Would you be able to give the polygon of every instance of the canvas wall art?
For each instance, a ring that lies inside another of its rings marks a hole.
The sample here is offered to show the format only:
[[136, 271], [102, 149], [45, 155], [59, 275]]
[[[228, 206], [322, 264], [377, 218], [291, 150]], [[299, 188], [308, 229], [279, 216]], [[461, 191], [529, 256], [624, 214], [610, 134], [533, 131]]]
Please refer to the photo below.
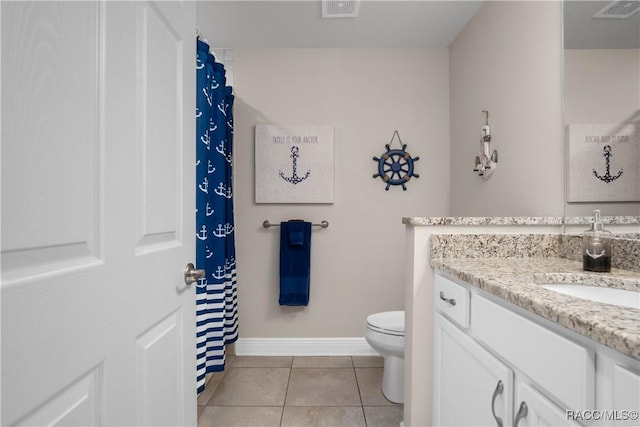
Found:
[[332, 125], [301, 125], [257, 124], [255, 131], [255, 203], [334, 203], [334, 129]]
[[572, 124], [567, 126], [568, 146], [568, 202], [617, 202], [640, 201], [640, 130], [637, 125], [631, 124]]

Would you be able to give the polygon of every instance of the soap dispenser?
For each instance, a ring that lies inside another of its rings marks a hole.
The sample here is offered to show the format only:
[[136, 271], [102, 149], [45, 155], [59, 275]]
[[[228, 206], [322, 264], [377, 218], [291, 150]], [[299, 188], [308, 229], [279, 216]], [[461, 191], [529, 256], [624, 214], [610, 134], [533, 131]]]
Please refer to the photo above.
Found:
[[611, 238], [611, 233], [603, 228], [603, 224], [600, 219], [600, 210], [594, 210], [593, 215], [593, 221], [590, 229], [585, 231], [583, 235], [583, 243], [582, 247], [583, 259], [583, 269], [587, 271], [602, 272], [611, 272], [612, 243]]

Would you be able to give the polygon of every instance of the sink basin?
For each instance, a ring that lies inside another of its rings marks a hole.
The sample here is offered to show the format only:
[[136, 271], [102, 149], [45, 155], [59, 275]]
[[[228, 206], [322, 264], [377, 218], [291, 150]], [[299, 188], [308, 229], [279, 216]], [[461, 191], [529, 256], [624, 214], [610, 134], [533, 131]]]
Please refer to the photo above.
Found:
[[564, 294], [580, 298], [619, 306], [640, 309], [640, 292], [625, 289], [597, 286], [582, 284], [550, 283], [539, 284], [543, 288]]

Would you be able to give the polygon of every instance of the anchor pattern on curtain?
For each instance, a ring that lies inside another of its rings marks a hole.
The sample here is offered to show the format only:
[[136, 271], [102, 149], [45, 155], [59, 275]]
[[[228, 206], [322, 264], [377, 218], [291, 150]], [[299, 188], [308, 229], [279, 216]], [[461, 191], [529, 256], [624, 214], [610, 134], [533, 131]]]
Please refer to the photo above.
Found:
[[233, 101], [232, 88], [226, 85], [224, 65], [216, 62], [206, 43], [197, 38], [196, 153], [196, 266], [206, 269], [206, 277], [196, 282], [197, 390], [198, 394], [204, 389], [206, 373], [224, 370], [225, 345], [234, 342], [238, 336], [237, 295], [235, 256], [232, 178]]

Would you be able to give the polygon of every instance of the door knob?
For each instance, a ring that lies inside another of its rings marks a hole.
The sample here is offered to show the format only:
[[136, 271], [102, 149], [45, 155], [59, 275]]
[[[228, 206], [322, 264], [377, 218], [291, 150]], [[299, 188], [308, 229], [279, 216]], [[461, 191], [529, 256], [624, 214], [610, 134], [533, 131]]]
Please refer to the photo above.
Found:
[[184, 273], [184, 278], [185, 284], [190, 285], [201, 279], [205, 278], [206, 272], [204, 269], [196, 269], [193, 263], [187, 263]]

